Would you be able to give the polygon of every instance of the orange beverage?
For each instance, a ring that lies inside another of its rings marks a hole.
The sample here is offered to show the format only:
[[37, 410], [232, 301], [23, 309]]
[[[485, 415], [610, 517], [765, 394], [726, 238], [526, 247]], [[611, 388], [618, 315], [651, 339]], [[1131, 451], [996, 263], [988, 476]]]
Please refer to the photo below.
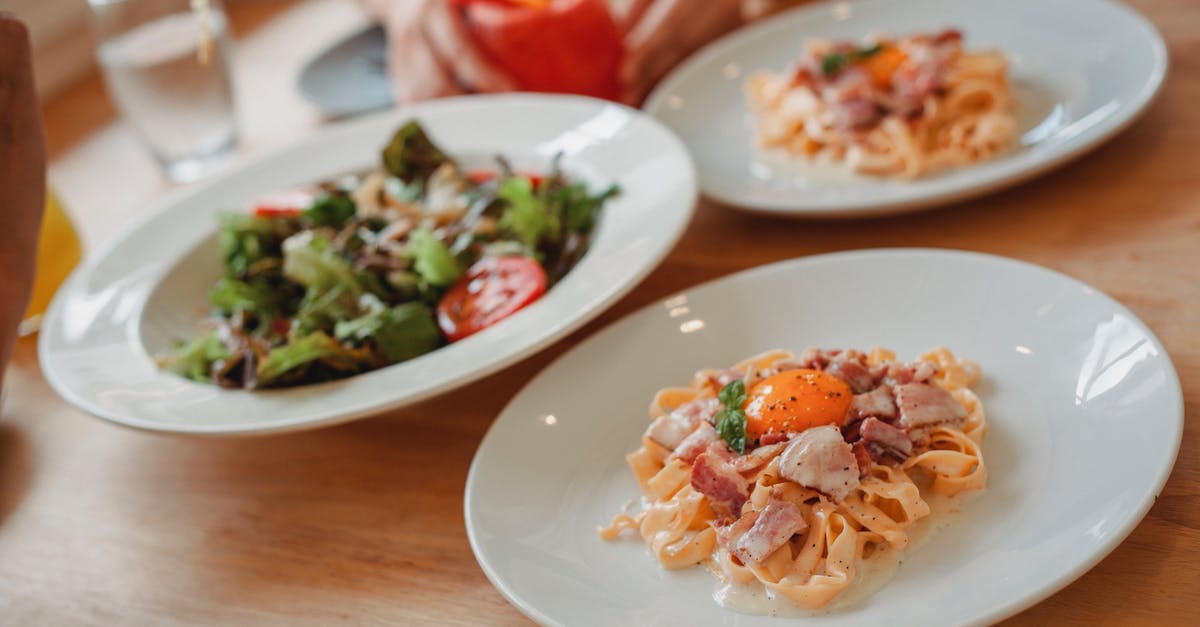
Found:
[[39, 237], [35, 280], [30, 303], [19, 329], [20, 336], [30, 335], [38, 330], [41, 319], [57, 289], [80, 260], [82, 252], [80, 240], [70, 220], [51, 191], [47, 189], [45, 209]]
[[520, 89], [526, 91], [572, 93], [615, 100], [619, 95], [618, 69], [623, 52], [621, 31], [604, 0], [453, 0], [462, 9], [473, 37], [487, 55], [515, 79]]

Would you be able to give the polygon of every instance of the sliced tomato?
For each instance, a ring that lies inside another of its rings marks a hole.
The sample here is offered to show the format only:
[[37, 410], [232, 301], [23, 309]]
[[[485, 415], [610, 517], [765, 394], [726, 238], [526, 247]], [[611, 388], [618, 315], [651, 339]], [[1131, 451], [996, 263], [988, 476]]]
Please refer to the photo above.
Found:
[[[492, 170], [485, 170], [481, 169], [467, 172], [467, 177], [477, 184], [483, 184], [497, 177], [498, 173]], [[522, 173], [518, 175], [529, 180], [533, 188], [539, 187], [546, 177], [536, 174]]]
[[259, 217], [296, 217], [311, 206], [321, 191], [315, 187], [305, 187], [272, 193], [261, 198], [252, 205], [252, 212]]
[[538, 299], [547, 290], [547, 278], [543, 269], [535, 260], [520, 256], [487, 257], [474, 264], [443, 296], [437, 307], [437, 321], [444, 335], [451, 341], [458, 341], [497, 323]]

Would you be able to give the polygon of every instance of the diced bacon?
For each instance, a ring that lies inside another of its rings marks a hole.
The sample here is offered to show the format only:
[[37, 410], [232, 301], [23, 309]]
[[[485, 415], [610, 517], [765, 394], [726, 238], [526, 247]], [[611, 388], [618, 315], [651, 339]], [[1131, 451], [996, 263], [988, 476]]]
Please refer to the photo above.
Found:
[[855, 419], [861, 419], [871, 417], [875, 417], [888, 420], [893, 420], [898, 417], [898, 411], [891, 388], [887, 386], [880, 386], [869, 392], [856, 394], [851, 403], [848, 413], [848, 418]]
[[674, 455], [684, 462], [690, 464], [713, 443], [721, 440], [715, 429], [709, 422], [701, 422], [697, 428], [686, 437], [682, 441], [675, 449]]
[[785, 500], [771, 499], [757, 515], [752, 526], [733, 543], [730, 551], [745, 563], [751, 562], [758, 563], [785, 544], [794, 535], [807, 529], [807, 524], [800, 510], [794, 503]]
[[865, 477], [869, 472], [873, 459], [864, 442], [860, 440], [852, 444], [852, 451], [858, 466], [859, 475], [860, 479]]
[[799, 359], [802, 368], [820, 370], [824, 370], [835, 357], [843, 352], [839, 350], [832, 350], [813, 348], [811, 347], [804, 350]]
[[862, 420], [857, 420], [847, 417], [848, 422], [841, 427], [841, 431], [843, 438], [846, 442], [855, 442], [861, 438], [861, 432], [860, 434]]
[[900, 414], [899, 426], [906, 430], [919, 429], [944, 424], [960, 425], [965, 419], [967, 414], [965, 408], [945, 390], [935, 385], [923, 383], [911, 383], [895, 386], [895, 394]]
[[863, 421], [861, 429], [862, 440], [871, 454], [872, 458], [877, 460], [885, 454], [891, 454], [899, 460], [905, 460], [912, 452], [912, 443], [907, 433], [887, 423], [872, 417]]
[[764, 446], [760, 446], [748, 452], [744, 455], [735, 458], [732, 463], [739, 472], [748, 472], [764, 466], [777, 456], [787, 447], [786, 441]]
[[835, 359], [827, 367], [825, 371], [844, 380], [857, 395], [876, 388], [876, 382], [864, 360], [858, 359]]
[[874, 101], [866, 97], [853, 97], [837, 103], [833, 108], [835, 115], [835, 124], [839, 129], [850, 130], [866, 128], [875, 124], [884, 116]]
[[710, 449], [699, 455], [695, 460], [692, 467], [691, 483], [692, 487], [709, 498], [716, 514], [731, 518], [739, 516], [743, 505], [749, 496], [748, 482], [736, 469], [733, 465], [710, 445]]
[[942, 31], [934, 37], [934, 44], [960, 44], [963, 38], [963, 34], [959, 29], [947, 28]]
[[760, 446], [768, 446], [789, 440], [793, 435], [786, 432], [780, 432], [775, 431], [764, 434], [759, 441]]
[[725, 521], [714, 521], [710, 523], [716, 532], [718, 544], [733, 553], [733, 549], [742, 536], [752, 528], [759, 514], [757, 510], [750, 510], [731, 522]]
[[720, 407], [720, 401], [714, 398], [705, 398], [691, 401], [680, 406], [668, 414], [660, 416], [653, 421], [645, 433], [647, 437], [666, 448], [674, 450], [702, 421], [710, 421]]
[[884, 374], [886, 383], [896, 384], [925, 383], [932, 379], [938, 372], [938, 368], [935, 363], [927, 361], [917, 361], [907, 364], [890, 364]]
[[825, 494], [839, 502], [859, 485], [859, 472], [858, 465], [851, 447], [843, 438], [840, 430], [834, 426], [829, 425], [807, 429], [794, 438], [782, 454], [780, 461], [780, 474], [787, 479]]

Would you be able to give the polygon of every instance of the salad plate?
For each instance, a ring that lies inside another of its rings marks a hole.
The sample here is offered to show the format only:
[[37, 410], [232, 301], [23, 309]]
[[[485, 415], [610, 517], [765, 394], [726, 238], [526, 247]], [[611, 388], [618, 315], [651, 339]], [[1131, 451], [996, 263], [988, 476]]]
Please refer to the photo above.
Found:
[[[1122, 305], [1088, 285], [1041, 267], [1000, 257], [946, 250], [887, 249], [830, 254], [782, 262], [739, 273], [670, 296], [607, 327], [554, 361], [512, 400], [484, 438], [469, 471], [464, 503], [466, 527], [474, 553], [493, 584], [522, 612], [546, 625], [775, 625], [778, 618], [733, 612], [716, 603], [712, 574], [702, 567], [665, 571], [635, 532], [604, 541], [597, 531], [642, 495], [625, 459], [649, 424], [646, 408], [657, 389], [686, 382], [701, 368], [722, 368], [766, 350], [886, 346], [907, 359], [938, 345], [978, 364], [984, 376], [976, 388], [989, 419], [982, 447], [987, 458], [988, 486], [963, 503], [930, 540], [906, 553], [896, 573], [873, 594], [842, 608], [804, 618], [805, 625], [990, 624], [1030, 606], [1078, 578], [1119, 544], [1146, 514], [1171, 472], [1182, 436], [1183, 412], [1180, 385], [1170, 358], [1149, 329]], [[1096, 463], [1100, 459], [1121, 459], [1121, 464]]]
[[[584, 324], [633, 287], [666, 255], [690, 220], [697, 195], [693, 165], [678, 138], [648, 116], [626, 107], [584, 97], [513, 94], [438, 100], [329, 128], [170, 198], [77, 269], [60, 290], [49, 311], [39, 339], [39, 354], [46, 379], [67, 401], [103, 419], [140, 429], [195, 434], [249, 434], [284, 431], [333, 424], [408, 404], [483, 377], [534, 352]], [[187, 379], [161, 367], [163, 356], [196, 336], [198, 323], [215, 304], [208, 294], [223, 272], [217, 232], [219, 214], [244, 208], [271, 193], [363, 171], [375, 165], [396, 129], [415, 119], [445, 152], [472, 169], [491, 164], [501, 154], [516, 172], [541, 173], [557, 168], [595, 192], [616, 184], [620, 193], [604, 202], [584, 256], [540, 298], [493, 326], [401, 363], [336, 380], [282, 389], [233, 390]]]
[[[797, 217], [852, 218], [914, 211], [963, 200], [1020, 183], [1080, 156], [1125, 128], [1144, 111], [1160, 88], [1167, 69], [1167, 48], [1153, 24], [1129, 7], [1111, 0], [1069, 0], [1048, 3], [1037, 0], [869, 0], [860, 2], [825, 2], [789, 11], [733, 33], [707, 46], [675, 69], [651, 94], [643, 108], [682, 136], [696, 162], [703, 194], [721, 203], [756, 212]], [[798, 160], [764, 151], [756, 146], [754, 117], [746, 104], [746, 81], [761, 69], [779, 73], [791, 67], [809, 38], [857, 40], [879, 34], [899, 36], [948, 28], [960, 29], [967, 49], [997, 51], [1008, 59], [1009, 82], [1014, 100], [1015, 143], [995, 158], [907, 181], [803, 167]]]

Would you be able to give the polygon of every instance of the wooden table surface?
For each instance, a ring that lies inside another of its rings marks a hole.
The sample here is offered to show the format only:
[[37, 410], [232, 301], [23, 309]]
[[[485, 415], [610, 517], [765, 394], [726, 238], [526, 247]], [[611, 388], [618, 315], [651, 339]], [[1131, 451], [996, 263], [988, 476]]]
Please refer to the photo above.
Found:
[[[895, 218], [850, 222], [790, 222], [751, 217], [702, 202], [679, 246], [642, 285], [591, 324], [538, 355], [473, 385], [470, 396], [443, 397], [368, 420], [316, 431], [255, 439], [189, 439], [136, 432], [94, 420], [60, 401], [39, 372], [34, 342], [22, 341], [12, 364], [0, 432], [0, 624], [77, 624], [523, 624], [527, 621], [491, 587], [470, 553], [462, 519], [463, 488], [469, 462], [487, 427], [517, 389], [568, 347], [637, 308], [696, 283], [761, 264], [820, 252], [886, 246], [934, 246], [984, 251], [1038, 263], [1089, 282], [1126, 304], [1156, 332], [1170, 352], [1182, 380], [1188, 415], [1200, 409], [1200, 193], [1196, 152], [1200, 138], [1200, 7], [1191, 0], [1144, 0], [1134, 3], [1165, 33], [1172, 64], [1162, 95], [1130, 130], [1072, 165], [1015, 189], [940, 210]], [[1175, 470], [1148, 516], [1111, 555], [1064, 590], [1008, 621], [1012, 624], [1186, 624], [1200, 613], [1200, 425], [1188, 422]], [[54, 156], [53, 179], [92, 247], [104, 241], [168, 187], [122, 126], [111, 126], [113, 111], [95, 77], [46, 105], [46, 122]], [[234, 6], [234, 25], [240, 34], [239, 79], [246, 137], [241, 159], [323, 121], [282, 86], [321, 44], [359, 26], [363, 18], [346, 2], [261, 0]]]

